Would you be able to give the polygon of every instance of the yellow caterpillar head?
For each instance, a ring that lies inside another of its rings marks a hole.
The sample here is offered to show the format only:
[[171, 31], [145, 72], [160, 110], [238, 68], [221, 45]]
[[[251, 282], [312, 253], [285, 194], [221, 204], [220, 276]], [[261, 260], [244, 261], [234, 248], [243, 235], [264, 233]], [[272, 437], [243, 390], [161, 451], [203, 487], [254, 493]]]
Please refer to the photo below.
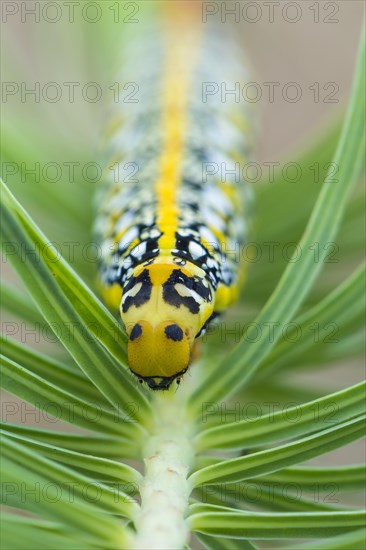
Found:
[[183, 329], [178, 324], [173, 321], [164, 321], [155, 326], [146, 321], [140, 321], [133, 326], [129, 335], [128, 350], [128, 360], [130, 369], [138, 376], [145, 380], [151, 389], [167, 389], [173, 380], [177, 378], [187, 370], [190, 359], [191, 344], [189, 338]]
[[141, 380], [146, 382], [151, 389], [168, 389], [173, 381], [183, 375], [189, 366], [192, 348], [195, 338], [213, 312], [212, 294], [210, 286], [201, 275], [203, 271], [195, 266], [189, 269], [179, 267], [168, 260], [163, 264], [160, 258], [159, 263], [146, 265], [133, 274], [124, 290], [121, 305], [121, 316], [128, 334], [128, 360], [130, 369]]

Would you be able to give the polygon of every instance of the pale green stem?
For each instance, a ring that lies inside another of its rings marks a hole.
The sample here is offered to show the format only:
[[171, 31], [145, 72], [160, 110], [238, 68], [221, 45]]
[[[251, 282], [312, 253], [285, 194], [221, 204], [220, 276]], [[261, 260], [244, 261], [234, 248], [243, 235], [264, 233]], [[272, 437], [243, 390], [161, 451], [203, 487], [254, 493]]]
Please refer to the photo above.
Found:
[[172, 390], [163, 394], [156, 395], [154, 406], [155, 418], [153, 432], [151, 436], [147, 439], [144, 451], [145, 475], [140, 489], [141, 499], [141, 510], [135, 521], [136, 536], [131, 547], [135, 550], [181, 550], [188, 542], [189, 532], [185, 519], [185, 515], [191, 490], [187, 477], [192, 465], [194, 454], [191, 429], [185, 410], [183, 392]]

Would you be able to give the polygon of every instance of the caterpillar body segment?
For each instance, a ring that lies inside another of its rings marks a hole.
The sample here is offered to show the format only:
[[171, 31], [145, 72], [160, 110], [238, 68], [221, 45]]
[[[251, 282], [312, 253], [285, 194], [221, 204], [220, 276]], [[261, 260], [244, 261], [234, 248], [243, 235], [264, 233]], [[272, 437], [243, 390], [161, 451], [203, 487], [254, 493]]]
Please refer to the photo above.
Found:
[[[249, 161], [253, 140], [248, 105], [231, 100], [223, 101], [220, 94], [209, 94], [217, 83], [225, 82], [228, 89], [235, 87], [235, 83], [246, 78], [235, 44], [227, 38], [221, 40], [216, 30], [197, 21], [188, 21], [165, 24], [156, 19], [146, 27], [139, 25], [124, 47], [123, 81], [137, 84], [139, 92], [136, 103], [119, 102], [113, 106], [106, 134], [105, 163], [105, 178], [97, 196], [98, 213], [95, 226], [95, 234], [102, 248], [99, 278], [105, 300], [111, 308], [118, 309], [129, 337], [128, 358], [130, 370], [153, 389], [166, 389], [188, 369], [195, 339], [203, 333], [212, 319], [227, 308], [237, 297], [239, 282], [238, 261], [241, 247], [246, 241], [249, 198], [247, 187], [235, 168], [235, 163]], [[137, 168], [134, 176], [125, 178], [122, 170], [110, 170], [117, 164], [119, 168], [128, 165]]]

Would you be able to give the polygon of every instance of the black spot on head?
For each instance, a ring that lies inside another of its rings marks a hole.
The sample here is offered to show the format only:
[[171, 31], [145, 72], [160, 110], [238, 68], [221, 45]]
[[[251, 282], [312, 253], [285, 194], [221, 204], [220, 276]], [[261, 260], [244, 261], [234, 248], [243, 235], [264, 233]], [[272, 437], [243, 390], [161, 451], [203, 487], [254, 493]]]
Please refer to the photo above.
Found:
[[130, 334], [130, 340], [133, 341], [139, 337], [142, 333], [142, 329], [141, 325], [137, 323], [138, 324], [135, 324]]
[[168, 338], [174, 341], [181, 341], [183, 338], [183, 330], [176, 324], [171, 324], [165, 328], [165, 333], [167, 337]]

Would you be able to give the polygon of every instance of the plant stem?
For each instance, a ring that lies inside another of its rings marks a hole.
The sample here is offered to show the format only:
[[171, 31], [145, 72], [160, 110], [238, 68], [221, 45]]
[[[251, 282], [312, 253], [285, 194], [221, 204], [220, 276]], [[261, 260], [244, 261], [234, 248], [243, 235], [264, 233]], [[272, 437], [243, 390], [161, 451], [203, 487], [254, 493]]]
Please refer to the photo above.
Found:
[[153, 431], [144, 448], [145, 475], [140, 489], [141, 499], [141, 510], [135, 522], [136, 536], [132, 547], [137, 550], [145, 549], [154, 550], [181, 550], [188, 541], [189, 533], [185, 519], [185, 514], [191, 489], [187, 477], [193, 460], [194, 452], [192, 444], [191, 426], [188, 421], [184, 405], [178, 396], [173, 389], [167, 393], [157, 396], [154, 405], [155, 418]]

